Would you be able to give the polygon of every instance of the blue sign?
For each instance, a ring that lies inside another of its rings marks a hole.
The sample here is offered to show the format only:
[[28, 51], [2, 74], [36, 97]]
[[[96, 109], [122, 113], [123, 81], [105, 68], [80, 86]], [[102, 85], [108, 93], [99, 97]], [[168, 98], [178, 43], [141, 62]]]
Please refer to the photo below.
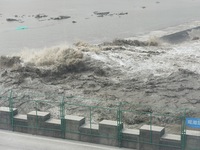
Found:
[[186, 118], [186, 126], [193, 128], [200, 128], [200, 118]]

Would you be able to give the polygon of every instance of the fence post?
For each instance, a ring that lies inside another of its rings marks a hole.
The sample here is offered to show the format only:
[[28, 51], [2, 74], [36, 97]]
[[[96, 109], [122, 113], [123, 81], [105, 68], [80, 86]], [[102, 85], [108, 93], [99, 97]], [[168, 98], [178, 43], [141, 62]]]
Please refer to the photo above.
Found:
[[93, 107], [89, 106], [90, 112], [90, 132], [91, 134], [92, 122], [92, 108]]
[[181, 116], [181, 123], [182, 121], [181, 126], [181, 150], [185, 150], [186, 136], [185, 122], [186, 116], [186, 109], [184, 110], [184, 114], [185, 115]]
[[65, 98], [63, 95], [63, 97], [60, 104], [60, 111], [61, 125], [61, 134], [62, 138], [65, 138], [66, 122], [65, 119], [65, 105], [64, 98]]
[[37, 113], [38, 109], [38, 103], [39, 102], [35, 101], [35, 105], [36, 113], [36, 129], [38, 129], [38, 111]]
[[153, 139], [152, 134], [152, 112], [150, 112], [150, 141], [151, 145], [153, 142], [152, 137]]
[[10, 117], [10, 121], [12, 129], [13, 132], [14, 130], [14, 123], [13, 116], [14, 118], [13, 113], [13, 100], [12, 93], [13, 95], [12, 90], [10, 90], [9, 97], [9, 103]]
[[122, 142], [122, 129], [121, 125], [122, 121], [122, 114], [121, 116], [122, 112], [121, 107], [122, 103], [120, 102], [117, 112], [117, 121], [118, 135], [118, 144], [120, 148], [122, 145], [121, 146]]

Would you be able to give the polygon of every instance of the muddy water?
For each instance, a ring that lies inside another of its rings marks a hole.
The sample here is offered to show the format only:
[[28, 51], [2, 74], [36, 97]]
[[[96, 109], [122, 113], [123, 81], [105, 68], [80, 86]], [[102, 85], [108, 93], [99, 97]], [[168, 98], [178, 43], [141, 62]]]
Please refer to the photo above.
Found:
[[[191, 1], [185, 0], [129, 0], [73, 0], [61, 0], [57, 1], [53, 0], [45, 0], [41, 1], [37, 0], [20, 0], [16, 1], [10, 0], [0, 0], [0, 54], [12, 54], [20, 51], [24, 48], [41, 48], [64, 43], [71, 44], [78, 41], [85, 41], [91, 43], [100, 43], [103, 41], [108, 41], [117, 38], [123, 38], [130, 37], [149, 32], [149, 31], [161, 29], [171, 26], [173, 26], [187, 22], [200, 19], [200, 8], [199, 10], [200, 1], [196, 0]], [[58, 20], [53, 20], [49, 18], [61, 16], [59, 15], [66, 15], [72, 17], [68, 19]], [[102, 12], [109, 12], [109, 15], [103, 15], [103, 16], [94, 14], [95, 11]], [[34, 18], [38, 14], [45, 14], [47, 17], [39, 19]], [[28, 29], [22, 30], [16, 30], [16, 28], [24, 25]], [[6, 21], [7, 18], [17, 19], [21, 21]]]

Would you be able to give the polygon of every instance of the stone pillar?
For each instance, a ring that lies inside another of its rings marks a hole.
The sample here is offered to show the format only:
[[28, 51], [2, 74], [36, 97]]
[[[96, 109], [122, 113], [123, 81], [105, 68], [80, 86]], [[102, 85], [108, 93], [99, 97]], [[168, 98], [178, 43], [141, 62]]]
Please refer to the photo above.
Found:
[[71, 115], [66, 115], [65, 118], [65, 138], [68, 139], [76, 140], [80, 140], [80, 133], [79, 129], [81, 125], [82, 126], [84, 123], [85, 125], [85, 119], [84, 117], [80, 117]]
[[44, 125], [46, 120], [50, 119], [50, 113], [48, 112], [35, 111], [31, 111], [31, 112], [27, 114], [28, 124], [28, 128], [29, 128], [28, 132], [32, 134], [37, 134], [42, 135], [44, 131]]
[[186, 145], [185, 150], [193, 150], [194, 149], [195, 150], [200, 148], [200, 131], [188, 130], [186, 130]]
[[0, 129], [11, 130], [12, 130], [13, 126], [12, 128], [12, 120], [13, 122], [12, 118], [13, 120], [12, 116], [13, 118], [18, 112], [16, 108], [13, 108], [13, 115], [12, 112], [11, 112], [9, 107], [0, 107]]
[[119, 144], [118, 135], [119, 137], [119, 131], [123, 129], [123, 124], [122, 122], [119, 126], [117, 123], [117, 121], [105, 120], [104, 120], [100, 122], [99, 125], [100, 142], [100, 144], [103, 144], [113, 146], [118, 146]]
[[165, 131], [165, 128], [164, 127], [154, 126], [147, 125], [143, 125], [140, 129], [139, 142], [140, 140], [139, 150], [159, 150], [159, 148], [160, 138], [164, 135]]

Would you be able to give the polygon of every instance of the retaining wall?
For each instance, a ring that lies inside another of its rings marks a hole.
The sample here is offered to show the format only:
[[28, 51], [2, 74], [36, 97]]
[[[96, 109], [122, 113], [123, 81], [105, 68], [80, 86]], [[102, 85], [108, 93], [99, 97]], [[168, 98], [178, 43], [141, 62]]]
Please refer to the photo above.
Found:
[[180, 150], [183, 148], [182, 144], [181, 139], [184, 139], [185, 143], [185, 150], [200, 149], [200, 131], [195, 131], [187, 130], [184, 138], [180, 135], [170, 134], [165, 133], [165, 129], [164, 127], [144, 125], [138, 130], [134, 129], [127, 129], [123, 127], [123, 123], [118, 123], [117, 121], [105, 120], [101, 121], [98, 125], [91, 125], [85, 123], [85, 118], [77, 116], [67, 115], [62, 119], [54, 119], [50, 117], [50, 113], [46, 112], [36, 111], [32, 111], [26, 115], [22, 114], [18, 114], [16, 107], [11, 110], [10, 111], [9, 107], [0, 107], [0, 129], [11, 130], [19, 132], [27, 133], [52, 137], [69, 139], [74, 140], [102, 144], [122, 147], [140, 150]]

